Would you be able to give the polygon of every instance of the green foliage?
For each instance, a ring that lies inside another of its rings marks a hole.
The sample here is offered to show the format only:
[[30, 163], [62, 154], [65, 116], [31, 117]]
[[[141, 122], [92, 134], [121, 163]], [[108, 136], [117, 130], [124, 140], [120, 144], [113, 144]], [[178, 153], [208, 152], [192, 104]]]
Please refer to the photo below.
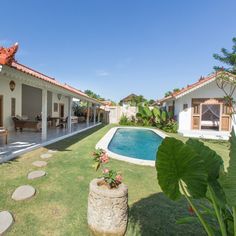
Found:
[[154, 99], [149, 99], [151, 100], [146, 99], [143, 95], [138, 95], [132, 94], [125, 99], [126, 100], [121, 100], [119, 103], [119, 105], [123, 105], [123, 103], [129, 104], [129, 105], [133, 106], [144, 105], [144, 104], [148, 105], [152, 105], [156, 102], [155, 101]]
[[230, 149], [230, 159], [229, 166], [227, 170], [227, 172], [222, 178], [223, 189], [224, 189], [226, 195], [227, 201], [231, 207], [236, 207], [236, 138], [235, 133], [236, 132], [232, 131], [230, 141], [231, 144]]
[[105, 185], [109, 188], [117, 188], [122, 182], [122, 176], [115, 171], [114, 170], [110, 170], [107, 168], [105, 168], [105, 165], [109, 162], [109, 158], [107, 153], [102, 149], [97, 149], [97, 150], [93, 152], [92, 156], [94, 163], [93, 168], [94, 166], [96, 171], [100, 168], [102, 168], [102, 178], [98, 183], [98, 185]]
[[167, 97], [171, 95], [172, 95], [172, 91], [168, 91], [165, 93], [165, 97]]
[[[223, 236], [236, 234], [236, 149], [236, 137], [234, 131], [232, 131], [230, 142], [230, 160], [227, 173], [225, 173], [222, 159], [219, 155], [201, 142], [194, 139], [190, 139], [185, 143], [173, 138], [166, 138], [161, 145], [157, 153], [156, 169], [159, 183], [163, 191], [170, 199], [175, 200], [179, 198], [183, 193], [208, 235], [216, 235], [218, 230], [208, 224], [205, 220], [203, 216], [207, 215], [208, 218], [218, 221], [220, 231]], [[205, 198], [212, 207], [210, 208], [204, 206], [196, 207], [191, 198]], [[180, 221], [182, 223], [190, 221], [187, 218]], [[212, 208], [215, 210], [212, 213]]]
[[148, 106], [144, 106], [140, 105], [138, 108], [138, 112], [136, 115], [137, 120], [138, 124], [145, 126], [153, 126], [163, 130], [167, 132], [174, 133], [176, 133], [178, 129], [178, 127], [177, 123], [173, 118], [173, 113], [168, 113], [164, 110], [157, 107], [155, 107], [151, 110]]
[[159, 149], [157, 154], [158, 158], [156, 164], [157, 168], [158, 178], [159, 184], [166, 195], [173, 200], [179, 199], [181, 195], [180, 188], [180, 181], [183, 181], [186, 186], [189, 193], [193, 196], [197, 198], [203, 197], [206, 193], [207, 189], [206, 178], [207, 180], [207, 175], [204, 168], [204, 162], [194, 150], [188, 145], [174, 138], [166, 138], [163, 142]]
[[86, 107], [82, 104], [77, 102], [73, 102], [72, 106], [72, 110], [73, 110], [75, 116], [83, 116], [85, 113]]
[[86, 90], [83, 92], [89, 96], [89, 97], [99, 100], [106, 100], [103, 98], [101, 98], [101, 96], [97, 94], [90, 90]]
[[171, 96], [172, 94], [180, 91], [180, 89], [179, 88], [175, 88], [171, 91], [167, 91], [165, 94], [165, 97]]
[[177, 133], [178, 129], [178, 124], [175, 120], [171, 119], [173, 120], [170, 120], [164, 125], [162, 129], [166, 132], [171, 133]]
[[[106, 99], [102, 97], [98, 94], [97, 94], [90, 90], [85, 90], [84, 93], [88, 95], [90, 97], [96, 99], [100, 101], [105, 101]], [[110, 100], [111, 99], [107, 99], [107, 101], [110, 101], [112, 106], [114, 106], [117, 104], [115, 102]]]
[[[232, 52], [229, 52], [227, 49], [223, 48], [221, 50], [222, 55], [217, 54], [213, 54], [213, 57], [217, 60], [229, 66], [229, 68], [224, 69], [234, 74], [236, 74], [236, 38], [233, 38], [232, 41], [233, 41]], [[223, 69], [221, 68], [223, 67], [215, 66], [214, 69], [219, 70]]]
[[130, 119], [124, 115], [122, 115], [119, 122], [120, 125], [126, 125], [131, 126], [136, 125], [136, 122], [134, 117], [133, 117]]

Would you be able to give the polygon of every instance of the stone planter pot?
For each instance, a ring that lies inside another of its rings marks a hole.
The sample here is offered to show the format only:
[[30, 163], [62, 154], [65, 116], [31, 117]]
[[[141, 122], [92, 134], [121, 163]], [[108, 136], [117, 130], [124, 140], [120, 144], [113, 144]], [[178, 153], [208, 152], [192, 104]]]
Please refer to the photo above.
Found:
[[89, 227], [94, 235], [97, 236], [101, 235], [106, 236], [123, 236], [126, 230], [128, 218], [128, 189], [126, 185], [122, 184], [121, 183], [117, 189], [109, 189], [105, 186], [98, 186], [97, 183], [100, 179], [95, 179], [90, 182], [90, 190], [88, 200], [88, 223]]

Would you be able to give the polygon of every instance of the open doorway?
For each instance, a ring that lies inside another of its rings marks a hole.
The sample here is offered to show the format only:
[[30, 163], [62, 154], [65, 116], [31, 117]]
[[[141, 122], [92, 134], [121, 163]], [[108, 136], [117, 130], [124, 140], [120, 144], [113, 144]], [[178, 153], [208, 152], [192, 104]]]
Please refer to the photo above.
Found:
[[59, 114], [60, 118], [64, 118], [64, 104], [59, 104]]
[[202, 104], [201, 115], [201, 129], [214, 130], [219, 131], [220, 125], [221, 108], [220, 104]]

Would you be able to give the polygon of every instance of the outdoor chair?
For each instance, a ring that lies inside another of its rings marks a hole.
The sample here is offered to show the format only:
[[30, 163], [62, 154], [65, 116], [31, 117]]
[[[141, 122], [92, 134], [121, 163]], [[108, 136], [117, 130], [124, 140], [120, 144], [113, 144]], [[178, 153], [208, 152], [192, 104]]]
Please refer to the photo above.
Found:
[[40, 131], [41, 129], [41, 122], [37, 121], [33, 121], [25, 119], [22, 119], [18, 116], [14, 116], [16, 117], [12, 117], [13, 123], [14, 121], [15, 131], [17, 131], [19, 129], [22, 133], [23, 129], [35, 129], [36, 131]]
[[59, 122], [59, 125], [57, 125], [61, 128], [67, 128], [68, 121], [68, 117], [64, 118], [61, 118]]

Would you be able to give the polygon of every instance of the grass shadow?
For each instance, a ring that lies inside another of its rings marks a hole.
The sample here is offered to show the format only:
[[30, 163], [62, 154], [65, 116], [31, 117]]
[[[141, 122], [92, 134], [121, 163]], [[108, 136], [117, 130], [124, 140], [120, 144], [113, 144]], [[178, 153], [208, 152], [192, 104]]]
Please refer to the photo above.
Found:
[[129, 224], [127, 230], [126, 236], [133, 236], [137, 235], [146, 236], [152, 236], [159, 235], [157, 236], [180, 235], [188, 235], [197, 236], [206, 235], [204, 231], [198, 222], [191, 223], [182, 225], [176, 223], [177, 220], [190, 215], [188, 211], [188, 205], [185, 199], [183, 198], [180, 200], [175, 202], [170, 200], [162, 193], [158, 193], [149, 196], [140, 200], [132, 205], [129, 211]]
[[47, 146], [46, 147], [46, 148], [54, 150], [53, 149], [60, 151], [72, 151], [68, 149], [70, 146], [84, 139], [106, 126], [107, 125], [102, 124], [102, 125], [97, 126], [88, 130], [82, 132], [78, 134], [76, 134], [70, 137], [59, 141], [54, 143]]

